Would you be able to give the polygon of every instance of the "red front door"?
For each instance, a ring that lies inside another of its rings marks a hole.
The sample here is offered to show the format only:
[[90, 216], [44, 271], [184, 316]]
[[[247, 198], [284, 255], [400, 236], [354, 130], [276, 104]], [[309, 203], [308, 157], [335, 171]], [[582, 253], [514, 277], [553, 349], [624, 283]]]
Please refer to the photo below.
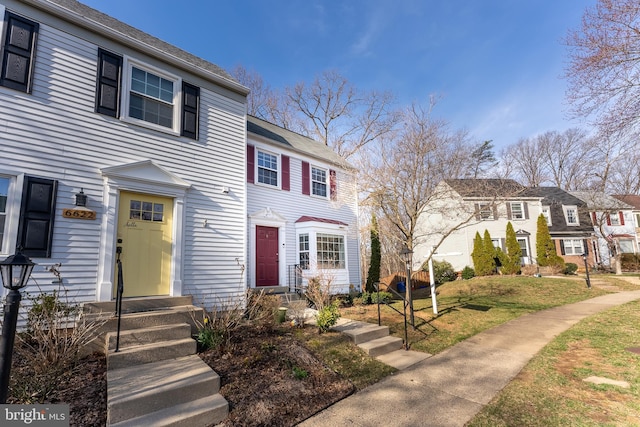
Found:
[[279, 285], [278, 269], [278, 228], [260, 226], [256, 226], [256, 286], [275, 286]]

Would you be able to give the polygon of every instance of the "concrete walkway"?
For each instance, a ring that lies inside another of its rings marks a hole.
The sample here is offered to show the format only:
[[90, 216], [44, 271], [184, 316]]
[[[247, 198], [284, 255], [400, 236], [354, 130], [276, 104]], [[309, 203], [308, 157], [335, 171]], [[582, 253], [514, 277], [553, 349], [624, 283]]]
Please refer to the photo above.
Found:
[[478, 334], [442, 352], [361, 391], [341, 401], [302, 423], [302, 427], [361, 426], [392, 426], [396, 427], [435, 426], [462, 426], [471, 419], [519, 373], [535, 354], [554, 338], [584, 318], [608, 309], [640, 298], [640, 290], [604, 295], [585, 301], [528, 314]]

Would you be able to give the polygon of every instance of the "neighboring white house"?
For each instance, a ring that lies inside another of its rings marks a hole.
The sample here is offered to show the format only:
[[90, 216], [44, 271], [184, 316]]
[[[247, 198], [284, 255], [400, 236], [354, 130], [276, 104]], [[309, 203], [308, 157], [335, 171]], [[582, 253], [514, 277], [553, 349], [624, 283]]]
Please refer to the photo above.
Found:
[[358, 219], [358, 203], [354, 169], [326, 145], [254, 117], [248, 116], [247, 167], [248, 260], [246, 273], [249, 286], [267, 289], [274, 286], [285, 286], [291, 289], [312, 277], [320, 277], [331, 282], [331, 292], [348, 292], [349, 285], [360, 286]]
[[610, 258], [618, 253], [638, 253], [635, 218], [634, 213], [634, 207], [618, 199], [600, 192], [577, 191], [571, 193], [586, 203], [593, 224], [593, 228], [597, 242], [597, 262], [604, 266], [611, 266]]
[[[0, 0], [0, 32], [3, 42], [0, 64], [0, 258], [14, 253], [18, 246], [37, 263], [27, 289], [28, 293], [59, 288], [50, 269], [59, 269], [68, 297], [77, 302], [113, 300], [117, 248], [122, 248], [126, 296], [193, 295], [198, 303], [208, 305], [243, 294], [245, 287], [243, 268], [246, 257], [246, 223], [247, 189], [245, 181], [247, 89], [218, 67], [73, 0]], [[285, 262], [291, 262], [297, 255], [292, 237], [288, 239], [292, 248]], [[277, 203], [266, 203], [263, 207], [289, 214]], [[356, 256], [345, 233], [348, 257]], [[292, 157], [292, 168], [299, 171], [300, 163]], [[344, 222], [348, 215], [336, 214], [335, 218]], [[317, 161], [328, 170], [332, 163]]]
[[413, 270], [418, 269], [437, 245], [435, 260], [444, 260], [452, 264], [454, 270], [461, 271], [466, 266], [473, 266], [472, 254], [476, 232], [483, 238], [485, 230], [489, 231], [495, 246], [505, 250], [506, 232], [507, 223], [511, 222], [522, 251], [522, 264], [535, 264], [535, 241], [537, 217], [542, 213], [541, 197], [526, 195], [524, 187], [512, 180], [490, 179], [449, 179], [438, 184], [431, 201], [418, 218], [413, 251]]

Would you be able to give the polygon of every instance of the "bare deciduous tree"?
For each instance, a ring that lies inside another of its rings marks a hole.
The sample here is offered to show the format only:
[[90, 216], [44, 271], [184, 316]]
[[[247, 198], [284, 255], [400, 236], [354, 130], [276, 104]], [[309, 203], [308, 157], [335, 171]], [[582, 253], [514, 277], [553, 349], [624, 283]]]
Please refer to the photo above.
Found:
[[347, 159], [371, 142], [383, 137], [392, 131], [398, 120], [398, 114], [391, 108], [394, 98], [389, 92], [365, 92], [358, 90], [344, 77], [335, 71], [325, 71], [310, 84], [302, 82], [286, 90], [288, 99], [295, 109], [301, 113], [306, 120], [300, 121], [301, 132], [332, 147], [340, 156]]
[[519, 140], [516, 144], [508, 146], [502, 151], [501, 158], [505, 169], [510, 171], [509, 177], [515, 179], [525, 186], [532, 187], [536, 187], [541, 185], [549, 180], [549, 176], [545, 167], [539, 144], [537, 139], [525, 138]]
[[587, 8], [583, 16], [580, 28], [569, 33], [566, 40], [569, 50], [569, 61], [566, 71], [569, 87], [567, 93], [574, 115], [592, 118], [600, 130], [605, 135], [626, 135], [630, 137], [638, 135], [638, 124], [640, 117], [640, 57], [639, 53], [640, 39], [640, 3], [636, 0], [599, 0], [595, 6]]

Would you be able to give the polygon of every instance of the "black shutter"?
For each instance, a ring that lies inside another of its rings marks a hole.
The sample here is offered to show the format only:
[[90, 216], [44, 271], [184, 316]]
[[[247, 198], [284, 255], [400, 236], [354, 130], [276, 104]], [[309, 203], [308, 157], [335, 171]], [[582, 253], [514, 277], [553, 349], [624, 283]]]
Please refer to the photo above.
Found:
[[507, 213], [507, 219], [510, 220], [512, 219], [512, 216], [511, 203], [506, 203]]
[[482, 217], [481, 218], [480, 205], [476, 203], [475, 205], [474, 203], [475, 215], [477, 221], [481, 221]]
[[562, 240], [560, 240], [560, 243], [561, 255], [565, 255], [565, 250], [564, 241]]
[[493, 219], [496, 220], [498, 219], [498, 210], [497, 205], [493, 205], [493, 209], [492, 207], [493, 213]]
[[529, 219], [528, 205], [527, 202], [523, 202], [524, 219]]
[[583, 246], [584, 254], [588, 254], [589, 252], [589, 248], [588, 241], [587, 239], [583, 239]]
[[199, 105], [199, 96], [200, 88], [184, 82], [182, 84], [182, 120], [181, 135], [196, 140], [198, 139]]
[[57, 181], [26, 176], [24, 181], [17, 246], [25, 255], [32, 257], [42, 257], [47, 258], [51, 256], [51, 248], [55, 210]]
[[121, 90], [122, 63], [123, 61], [121, 56], [106, 51], [102, 49], [98, 49], [98, 63], [96, 87], [95, 112], [114, 117], [118, 117], [119, 113]]
[[31, 93], [34, 62], [35, 56], [37, 36], [39, 29], [39, 24], [31, 21], [9, 12], [5, 13], [5, 38], [4, 47], [2, 55], [2, 63], [0, 71], [0, 85], [24, 92]]

